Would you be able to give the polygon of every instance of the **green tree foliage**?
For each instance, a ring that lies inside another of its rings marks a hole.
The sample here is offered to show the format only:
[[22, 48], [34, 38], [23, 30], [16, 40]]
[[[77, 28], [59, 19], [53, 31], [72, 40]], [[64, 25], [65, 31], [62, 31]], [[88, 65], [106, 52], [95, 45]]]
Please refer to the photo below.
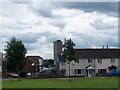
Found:
[[67, 61], [71, 61], [75, 59], [74, 52], [74, 48], [75, 44], [71, 39], [67, 40], [65, 39], [63, 46], [64, 50], [63, 49], [62, 60], [66, 62]]
[[71, 81], [70, 78], [70, 62], [73, 60], [75, 60], [74, 52], [74, 48], [75, 44], [71, 39], [66, 40], [66, 38], [63, 45], [63, 47], [64, 51], [63, 49], [62, 59], [63, 61], [68, 62], [69, 66], [69, 81]]
[[48, 61], [49, 65], [53, 65], [54, 64], [54, 60], [53, 59], [49, 59]]
[[21, 68], [20, 64], [21, 60], [23, 60], [25, 57], [25, 53], [26, 55], [27, 51], [22, 41], [17, 39], [14, 37], [10, 39], [10, 42], [7, 42], [7, 46], [6, 44], [4, 51], [5, 49], [6, 54], [5, 52], [5, 56], [7, 61], [7, 71], [14, 72], [19, 72], [17, 71], [22, 69]]
[[45, 67], [49, 67], [50, 65], [54, 65], [54, 60], [50, 59], [46, 60], [44, 60], [43, 63], [44, 68]]

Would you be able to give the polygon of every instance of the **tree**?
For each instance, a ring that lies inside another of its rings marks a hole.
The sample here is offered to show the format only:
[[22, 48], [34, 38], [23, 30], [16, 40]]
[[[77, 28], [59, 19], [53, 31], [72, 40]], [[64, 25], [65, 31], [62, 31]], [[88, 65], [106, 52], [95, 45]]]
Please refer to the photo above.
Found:
[[74, 48], [75, 44], [71, 39], [66, 40], [66, 38], [63, 45], [64, 51], [63, 49], [62, 59], [63, 61], [68, 62], [69, 66], [69, 83], [71, 81], [70, 74], [70, 62], [73, 60], [75, 60], [74, 52]]
[[49, 67], [54, 64], [54, 60], [50, 59], [46, 60], [44, 60], [43, 63], [44, 68], [45, 67]]
[[43, 67], [48, 67], [49, 63], [48, 64], [48, 60], [43, 60]]
[[49, 59], [48, 61], [49, 65], [53, 65], [54, 64], [54, 60], [53, 59]]
[[18, 73], [19, 80], [20, 82], [20, 72], [21, 68], [20, 63], [25, 57], [25, 55], [27, 52], [27, 51], [22, 41], [17, 39], [14, 37], [10, 39], [10, 42], [5, 42], [8, 44], [4, 47], [6, 48], [4, 49], [6, 53], [5, 52], [5, 56], [7, 61], [7, 71], [14, 72]]

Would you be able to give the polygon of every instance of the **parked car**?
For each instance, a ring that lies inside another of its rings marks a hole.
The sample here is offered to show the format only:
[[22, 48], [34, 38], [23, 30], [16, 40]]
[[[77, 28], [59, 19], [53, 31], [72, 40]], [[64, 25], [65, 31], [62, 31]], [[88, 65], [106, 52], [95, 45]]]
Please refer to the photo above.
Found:
[[14, 73], [8, 73], [7, 75], [8, 77], [17, 78], [18, 76], [18, 74]]
[[111, 70], [106, 74], [111, 77], [114, 76], [120, 76], [120, 71], [118, 70]]

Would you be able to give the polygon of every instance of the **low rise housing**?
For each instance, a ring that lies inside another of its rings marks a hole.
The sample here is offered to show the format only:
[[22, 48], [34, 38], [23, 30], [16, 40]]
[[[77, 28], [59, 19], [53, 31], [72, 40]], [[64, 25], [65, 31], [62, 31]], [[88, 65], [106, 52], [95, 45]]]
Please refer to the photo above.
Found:
[[22, 68], [24, 69], [22, 70], [28, 74], [29, 73], [33, 76], [37, 76], [37, 72], [38, 74], [39, 72], [42, 68], [42, 66], [43, 58], [39, 56], [26, 56], [26, 58], [21, 62], [23, 66]]
[[[120, 55], [119, 57], [120, 49], [118, 48], [108, 48], [108, 45], [107, 48], [103, 48], [89, 49], [74, 49], [75, 55], [75, 57], [76, 59], [70, 62], [70, 75], [73, 76], [88, 76], [86, 77], [101, 76], [106, 75], [110, 70], [114, 69], [118, 70], [119, 69]], [[61, 62], [63, 61], [61, 57], [62, 53], [62, 44], [61, 40], [58, 40], [54, 42], [54, 57], [55, 63], [57, 67], [55, 68], [60, 71], [61, 71], [62, 75], [67, 76], [69, 76], [69, 66], [68, 62]], [[59, 58], [56, 58], [57, 57]]]
[[[118, 61], [120, 57], [119, 55], [118, 57], [118, 51], [119, 53], [120, 49], [75, 49], [75, 54], [76, 60], [71, 61], [70, 65], [71, 65], [70, 75], [73, 76], [85, 76], [90, 77], [97, 76], [101, 75], [100, 76], [106, 75], [108, 71], [109, 72], [110, 70], [117, 69], [118, 71], [119, 67]], [[67, 62], [60, 62], [60, 68], [58, 68], [62, 71], [63, 75], [69, 75], [69, 70], [68, 66], [69, 67]]]

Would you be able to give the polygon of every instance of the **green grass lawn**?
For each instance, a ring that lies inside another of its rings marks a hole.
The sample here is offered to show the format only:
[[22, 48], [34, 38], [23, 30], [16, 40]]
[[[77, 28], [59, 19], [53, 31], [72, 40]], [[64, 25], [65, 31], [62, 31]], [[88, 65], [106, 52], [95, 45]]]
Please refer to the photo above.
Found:
[[82, 77], [80, 78], [72, 78], [72, 80], [70, 83], [68, 80], [64, 79], [21, 79], [20, 83], [18, 80], [3, 80], [2, 84], [2, 88], [117, 88], [118, 86], [118, 78], [112, 77], [100, 77], [92, 78]]

